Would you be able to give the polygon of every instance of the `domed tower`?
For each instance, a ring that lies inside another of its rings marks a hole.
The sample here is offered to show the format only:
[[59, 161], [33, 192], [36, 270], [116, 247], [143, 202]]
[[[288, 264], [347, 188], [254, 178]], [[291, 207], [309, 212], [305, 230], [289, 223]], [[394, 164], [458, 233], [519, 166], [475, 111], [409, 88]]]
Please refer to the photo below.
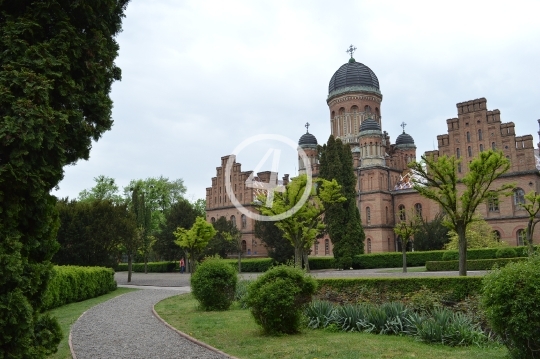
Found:
[[360, 151], [360, 162], [359, 167], [363, 168], [373, 166], [385, 166], [385, 150], [383, 144], [383, 134], [379, 123], [371, 118], [369, 118], [361, 123], [358, 139]]
[[406, 133], [404, 129], [406, 124], [402, 122], [403, 133], [398, 136], [395, 143], [394, 148], [394, 157], [397, 157], [397, 161], [396, 166], [401, 169], [404, 170], [408, 168], [408, 163], [416, 160], [416, 148], [413, 137]]
[[349, 61], [338, 69], [331, 78], [329, 85], [327, 102], [330, 111], [331, 125], [331, 133], [335, 138], [339, 138], [345, 143], [358, 143], [358, 136], [362, 122], [368, 119], [372, 119], [381, 125], [381, 108], [382, 95], [380, 91], [378, 78], [370, 68], [363, 64], [355, 60], [352, 56], [355, 49], [351, 46], [348, 51], [351, 55]]
[[[317, 140], [315, 136], [309, 133], [308, 129], [310, 125], [309, 123], [306, 123], [306, 133], [301, 136], [298, 142], [299, 147], [298, 148], [303, 150], [307, 154], [309, 164], [311, 167], [312, 176], [315, 177], [318, 175], [318, 149], [317, 151], [318, 144]], [[299, 175], [306, 174], [306, 166], [303, 160], [299, 153], [298, 158], [299, 169], [298, 172]]]

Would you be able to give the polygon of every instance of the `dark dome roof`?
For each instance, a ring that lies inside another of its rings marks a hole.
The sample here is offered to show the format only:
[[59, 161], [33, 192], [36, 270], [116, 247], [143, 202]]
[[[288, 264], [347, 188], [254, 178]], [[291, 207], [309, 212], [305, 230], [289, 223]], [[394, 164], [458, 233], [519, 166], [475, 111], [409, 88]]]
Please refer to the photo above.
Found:
[[304, 134], [303, 134], [299, 140], [298, 143], [300, 145], [317, 145], [318, 143], [316, 137], [308, 132]]
[[370, 130], [381, 131], [381, 128], [378, 122], [370, 118], [365, 120], [361, 123], [360, 130], [360, 132]]
[[396, 145], [413, 144], [414, 144], [414, 139], [408, 134], [404, 132], [398, 136], [395, 143]]
[[368, 67], [361, 63], [355, 61], [352, 57], [348, 63], [344, 64], [335, 72], [330, 81], [329, 86], [329, 93], [340, 88], [354, 86], [366, 86], [373, 87], [379, 90], [379, 84], [378, 79], [373, 71]]

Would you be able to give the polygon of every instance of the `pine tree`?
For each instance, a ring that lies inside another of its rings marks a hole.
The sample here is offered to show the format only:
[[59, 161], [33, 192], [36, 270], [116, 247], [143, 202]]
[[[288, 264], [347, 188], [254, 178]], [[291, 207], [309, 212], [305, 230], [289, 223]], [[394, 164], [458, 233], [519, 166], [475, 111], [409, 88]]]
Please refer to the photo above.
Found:
[[347, 199], [345, 202], [329, 205], [325, 217], [325, 222], [327, 226], [327, 230], [333, 245], [333, 253], [339, 268], [346, 269], [351, 267], [355, 255], [363, 253], [363, 246], [365, 235], [360, 220], [360, 215], [356, 203], [356, 178], [354, 172], [352, 155], [349, 146], [342, 143], [340, 139], [335, 140], [331, 134], [327, 144], [319, 148], [320, 160], [319, 177], [329, 180], [335, 179], [342, 187], [342, 195]]

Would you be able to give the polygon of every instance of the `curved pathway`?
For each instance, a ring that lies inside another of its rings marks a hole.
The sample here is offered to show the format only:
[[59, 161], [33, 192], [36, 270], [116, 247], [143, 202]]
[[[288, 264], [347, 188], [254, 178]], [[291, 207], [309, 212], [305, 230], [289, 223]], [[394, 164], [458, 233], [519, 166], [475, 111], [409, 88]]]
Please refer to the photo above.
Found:
[[75, 359], [148, 359], [152, 358], [161, 359], [184, 358], [211, 359], [223, 359], [229, 357], [201, 346], [183, 337], [168, 327], [153, 315], [152, 309], [156, 303], [168, 297], [181, 293], [188, 293], [190, 288], [165, 289], [146, 289], [127, 293], [93, 307], [83, 314], [72, 327], [70, 337]]

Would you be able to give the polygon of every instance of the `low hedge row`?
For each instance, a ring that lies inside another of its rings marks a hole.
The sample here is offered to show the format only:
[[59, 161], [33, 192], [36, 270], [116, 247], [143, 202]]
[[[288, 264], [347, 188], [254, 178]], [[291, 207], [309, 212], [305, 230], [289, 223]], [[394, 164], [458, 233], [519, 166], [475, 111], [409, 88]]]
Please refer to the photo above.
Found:
[[55, 308], [69, 303], [76, 302], [96, 297], [111, 292], [117, 288], [117, 284], [114, 278], [114, 272], [111, 268], [99, 267], [61, 266], [55, 266], [53, 269], [53, 274], [45, 294], [44, 303], [44, 309], [50, 309]]
[[[173, 262], [147, 262], [147, 272], [155, 273], [174, 272], [179, 270], [179, 261]], [[132, 263], [132, 272], [144, 272], [144, 263]], [[116, 266], [116, 271], [128, 271], [128, 263], [121, 263]]]
[[[253, 259], [241, 259], [241, 266], [242, 272], [264, 272], [268, 270], [274, 263], [271, 258], [257, 258]], [[236, 269], [238, 268], [238, 259], [225, 259], [225, 261], [231, 265]]]
[[[378, 253], [358, 255], [353, 258], [353, 269], [393, 268], [398, 268], [403, 266], [402, 252], [386, 252], [384, 253]], [[443, 255], [446, 251], [438, 250], [440, 251], [425, 251], [407, 252], [406, 256], [407, 258], [407, 266], [424, 266], [427, 261], [441, 261]]]
[[[492, 248], [470, 249], [467, 250], [467, 260], [492, 259], [497, 259], [497, 252], [502, 248], [507, 248], [505, 247], [500, 247], [498, 248]], [[459, 258], [459, 254], [457, 250], [447, 250], [441, 260], [456, 260]], [[514, 249], [517, 257], [526, 257], [528, 254], [528, 249], [524, 245], [519, 247], [507, 247]]]
[[344, 279], [317, 279], [319, 285], [316, 297], [321, 300], [326, 300], [341, 304], [348, 303], [357, 303], [362, 302], [381, 303], [402, 300], [408, 295], [415, 293], [421, 288], [442, 294], [447, 300], [454, 301], [462, 300], [468, 296], [474, 295], [479, 293], [482, 287], [482, 277], [427, 277], [393, 278], [350, 278]]
[[[506, 265], [511, 262], [514, 262], [526, 260], [528, 258], [520, 257], [513, 258], [484, 259], [471, 260], [467, 260], [467, 270], [490, 270], [496, 267], [502, 267]], [[459, 260], [450, 260], [448, 261], [431, 261], [426, 263], [426, 271], [455, 271], [459, 270]]]

